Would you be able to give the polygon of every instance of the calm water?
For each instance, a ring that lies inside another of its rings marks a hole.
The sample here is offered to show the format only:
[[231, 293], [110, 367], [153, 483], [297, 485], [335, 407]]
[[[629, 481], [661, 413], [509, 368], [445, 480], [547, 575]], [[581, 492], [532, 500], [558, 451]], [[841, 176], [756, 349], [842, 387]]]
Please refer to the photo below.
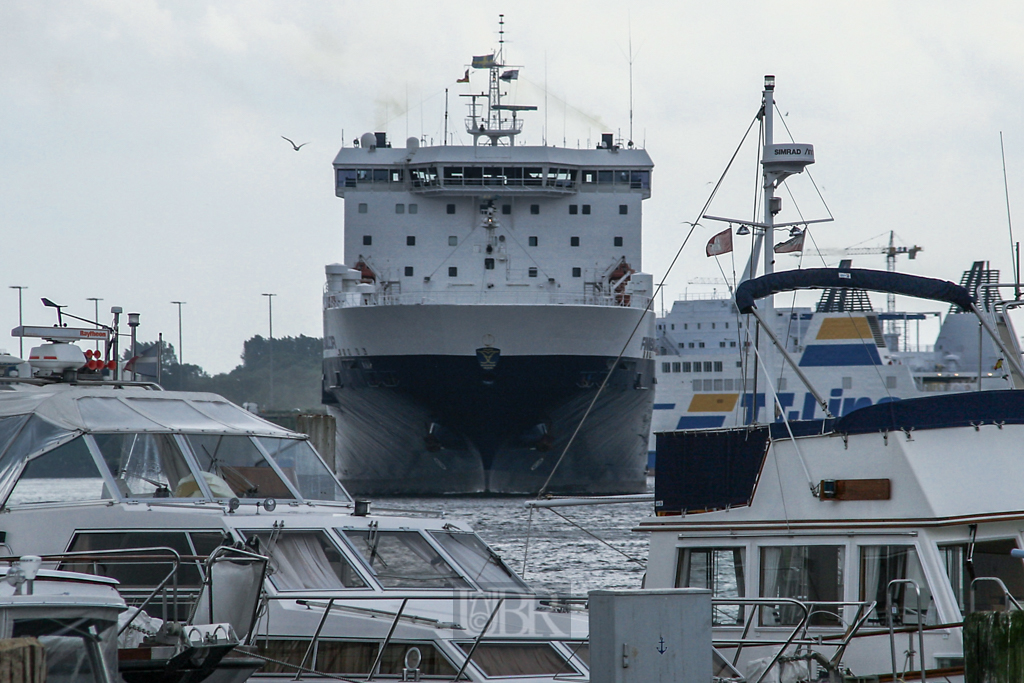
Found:
[[[529, 554], [525, 577], [534, 587], [579, 593], [606, 588], [640, 588], [644, 568], [629, 560], [546, 509], [535, 509], [531, 526], [524, 498], [411, 498], [389, 499], [380, 498], [373, 501], [374, 508], [391, 507], [405, 509], [444, 511], [446, 518], [468, 523], [518, 572], [522, 573], [525, 544], [528, 528], [530, 532]], [[631, 531], [640, 520], [650, 515], [653, 509], [653, 502], [644, 503], [556, 508], [558, 512], [604, 540], [616, 549], [646, 564], [649, 535]], [[653, 479], [649, 479], [649, 488], [653, 491]]]

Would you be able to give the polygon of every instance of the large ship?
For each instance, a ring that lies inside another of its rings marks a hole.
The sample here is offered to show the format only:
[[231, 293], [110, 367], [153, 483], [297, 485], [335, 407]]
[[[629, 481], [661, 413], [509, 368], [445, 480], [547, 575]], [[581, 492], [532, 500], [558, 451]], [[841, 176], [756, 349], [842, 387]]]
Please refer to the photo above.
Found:
[[607, 494], [643, 492], [654, 383], [654, 314], [648, 309], [654, 282], [641, 269], [641, 203], [650, 196], [653, 163], [647, 152], [606, 133], [594, 149], [576, 149], [516, 144], [523, 129], [522, 115], [537, 107], [506, 103], [503, 91], [519, 72], [505, 63], [500, 41], [497, 52], [473, 59], [472, 66], [488, 75], [487, 91], [470, 95], [466, 131], [473, 144], [427, 146], [410, 137], [403, 148], [393, 147], [384, 133], [365, 133], [353, 147], [342, 147], [334, 162], [337, 196], [345, 199], [344, 264], [327, 265], [324, 304], [324, 402], [337, 421], [336, 473], [357, 494], [537, 493], [542, 487], [551, 492]]

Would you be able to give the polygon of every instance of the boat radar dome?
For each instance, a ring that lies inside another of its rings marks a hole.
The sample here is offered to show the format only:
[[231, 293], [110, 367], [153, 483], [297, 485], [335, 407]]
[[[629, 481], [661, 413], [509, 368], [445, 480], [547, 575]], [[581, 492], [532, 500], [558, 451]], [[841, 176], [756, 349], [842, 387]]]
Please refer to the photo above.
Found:
[[406, 147], [409, 151], [413, 152], [419, 149], [420, 143], [418, 138], [414, 137], [408, 137], [406, 143]]
[[376, 136], [372, 133], [368, 132], [363, 134], [360, 138], [360, 146], [365, 149], [372, 149], [376, 147]]

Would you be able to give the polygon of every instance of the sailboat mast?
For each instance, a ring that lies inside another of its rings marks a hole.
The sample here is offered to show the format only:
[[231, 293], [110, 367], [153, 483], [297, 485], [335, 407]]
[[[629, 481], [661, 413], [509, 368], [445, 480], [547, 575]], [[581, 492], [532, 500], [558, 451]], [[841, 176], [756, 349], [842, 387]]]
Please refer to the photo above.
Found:
[[[773, 227], [774, 214], [775, 178], [767, 168], [763, 168], [763, 175], [764, 205], [763, 209], [764, 237], [764, 274], [774, 273]], [[775, 75], [765, 75], [763, 98], [764, 134], [764, 144], [765, 156], [773, 143], [773, 120]], [[774, 296], [769, 296], [765, 298], [766, 309], [765, 320], [773, 320]]]

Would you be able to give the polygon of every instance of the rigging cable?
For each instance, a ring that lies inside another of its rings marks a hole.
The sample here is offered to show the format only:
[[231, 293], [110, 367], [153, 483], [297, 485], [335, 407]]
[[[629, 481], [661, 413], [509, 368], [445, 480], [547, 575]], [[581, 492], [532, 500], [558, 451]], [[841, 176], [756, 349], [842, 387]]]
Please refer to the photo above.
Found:
[[755, 122], [759, 120], [761, 116], [760, 110], [752, 121], [707, 200], [687, 234], [672, 260], [661, 281], [652, 294], [614, 362], [609, 369], [574, 431], [548, 476], [537, 494], [537, 498], [543, 496], [559, 467], [576, 438], [583, 424], [592, 411], [597, 401], [607, 384], [613, 372], [618, 368], [619, 362], [625, 353], [648, 312], [652, 311], [652, 305], [658, 294], [663, 288], [667, 277], [671, 272], [696, 228], [699, 220], [710, 205], [719, 189]]

